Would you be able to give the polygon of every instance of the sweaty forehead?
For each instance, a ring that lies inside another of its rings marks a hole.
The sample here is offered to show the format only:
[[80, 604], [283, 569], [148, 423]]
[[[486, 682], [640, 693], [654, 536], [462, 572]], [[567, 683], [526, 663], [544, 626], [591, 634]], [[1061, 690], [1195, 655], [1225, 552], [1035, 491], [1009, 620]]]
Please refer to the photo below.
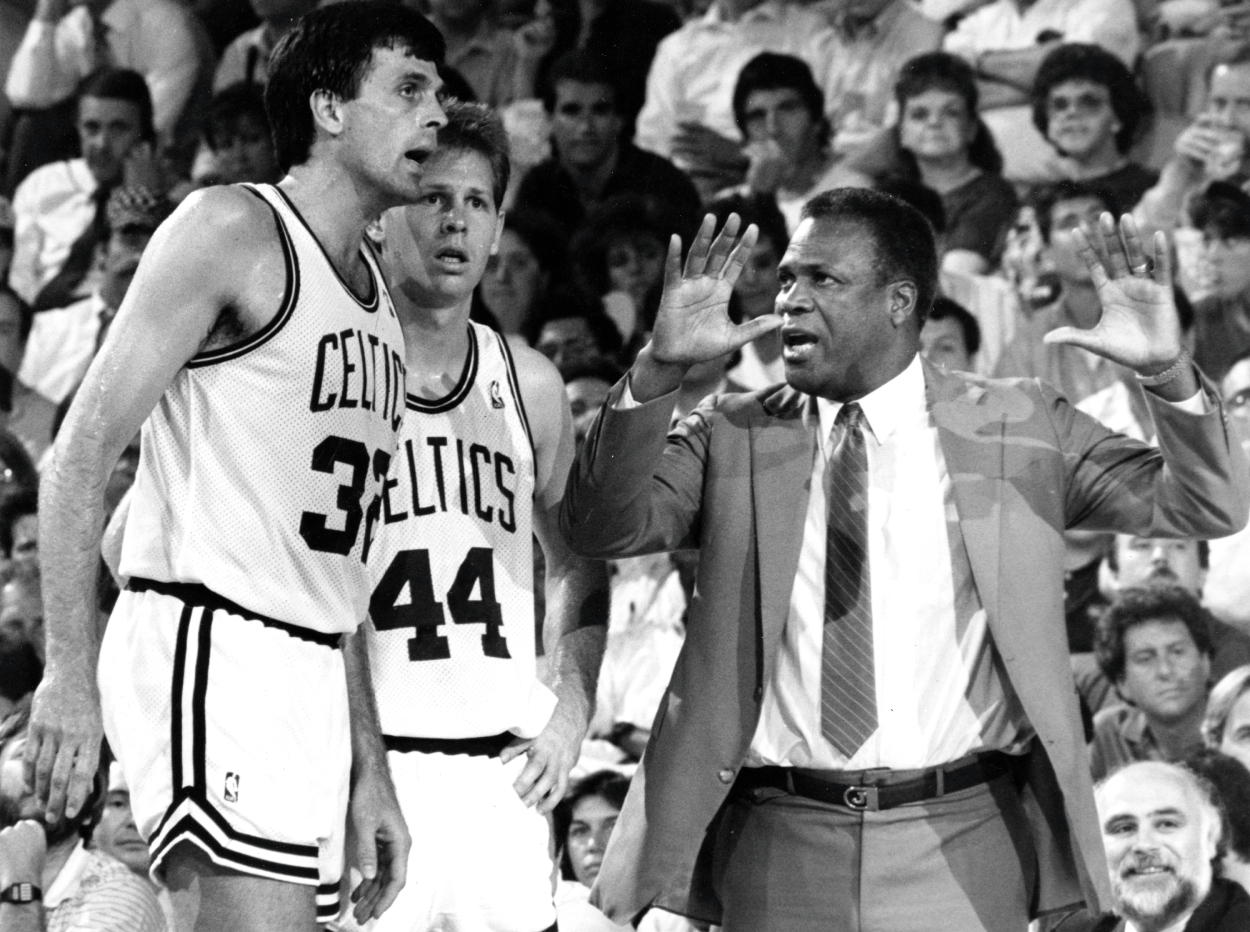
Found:
[[792, 237], [786, 250], [783, 265], [818, 263], [826, 264], [862, 261], [872, 264], [876, 259], [876, 244], [872, 234], [866, 226], [853, 218], [831, 218], [817, 219], [809, 217], [802, 221]]

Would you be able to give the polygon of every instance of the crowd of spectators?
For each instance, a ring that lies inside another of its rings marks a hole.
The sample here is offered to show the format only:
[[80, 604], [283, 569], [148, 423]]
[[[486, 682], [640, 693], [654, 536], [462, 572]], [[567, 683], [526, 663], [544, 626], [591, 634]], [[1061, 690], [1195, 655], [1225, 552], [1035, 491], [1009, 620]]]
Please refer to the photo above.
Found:
[[[429, 15], [447, 38], [446, 94], [499, 107], [512, 140], [513, 173], [501, 243], [475, 298], [473, 317], [548, 355], [564, 377], [578, 443], [647, 336], [659, 299], [665, 252], [674, 233], [688, 242], [706, 211], [722, 226], [733, 212], [760, 230], [730, 303], [738, 321], [771, 313], [779, 288], [777, 269], [806, 199], [833, 186], [877, 187], [912, 203], [932, 222], [942, 253], [942, 291], [922, 331], [923, 355], [948, 369], [1045, 380], [1109, 427], [1151, 442], [1153, 430], [1139, 383], [1102, 357], [1042, 338], [1057, 326], [1092, 327], [1100, 307], [1074, 233], [1108, 211], [1173, 236], [1179, 269], [1177, 301], [1194, 358], [1226, 399], [1230, 428], [1250, 450], [1250, 13], [1212, 0], [405, 0]], [[182, 200], [209, 185], [279, 180], [263, 97], [268, 56], [310, 0], [0, 0], [1, 23], [24, 26], [0, 51], [5, 80], [0, 106], [0, 719], [0, 829], [19, 820], [27, 800], [17, 769], [25, 711], [42, 672], [43, 628], [38, 561], [38, 477], [62, 417], [124, 299], [148, 241]], [[1241, 928], [1250, 904], [1234, 885], [1250, 879], [1250, 531], [1213, 543], [1069, 534], [1064, 585], [1073, 674], [1084, 710], [1118, 912], [1144, 930], [1196, 916], [1194, 929]], [[697, 554], [675, 553], [623, 560], [613, 566], [608, 646], [576, 786], [553, 822], [563, 875], [558, 895], [561, 929], [614, 929], [585, 899], [682, 644]], [[85, 909], [96, 929], [159, 929], [166, 919], [117, 774], [101, 766], [96, 805], [73, 824], [47, 826], [44, 840], [4, 836], [0, 857], [42, 857], [47, 928], [60, 928]], [[677, 396], [674, 420], [712, 393], [761, 389], [784, 379], [780, 338], [773, 332], [729, 357], [691, 369]], [[1166, 803], [1194, 835], [1183, 852], [1160, 839], [1155, 812]], [[139, 454], [132, 444], [105, 490], [111, 511], [122, 503]], [[1165, 898], [1144, 868], [1154, 856], [1173, 866], [1186, 895]], [[1071, 917], [1062, 929], [1119, 928], [1105, 917]], [[117, 590], [113, 575], [101, 571], [101, 619]], [[650, 928], [685, 928], [673, 916], [652, 915]]]

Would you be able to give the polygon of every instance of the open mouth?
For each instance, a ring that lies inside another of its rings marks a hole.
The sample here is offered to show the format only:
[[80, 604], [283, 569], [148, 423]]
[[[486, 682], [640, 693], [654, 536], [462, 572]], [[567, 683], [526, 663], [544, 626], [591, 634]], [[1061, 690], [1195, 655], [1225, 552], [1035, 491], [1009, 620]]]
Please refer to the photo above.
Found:
[[416, 165], [421, 166], [427, 161], [431, 154], [431, 150], [425, 149], [417, 148], [409, 150], [405, 153], [405, 157], [412, 162], [416, 163]]
[[1154, 864], [1152, 863], [1129, 866], [1122, 871], [1121, 876], [1125, 879], [1131, 879], [1139, 877], [1148, 877], [1174, 873], [1170, 867], [1162, 864]]
[[459, 247], [453, 246], [447, 246], [440, 249], [435, 253], [434, 258], [445, 270], [454, 271], [461, 271], [467, 267], [469, 260], [468, 253]]
[[781, 334], [783, 347], [783, 356], [788, 360], [798, 360], [806, 357], [812, 352], [817, 344], [817, 340], [815, 336], [804, 331], [783, 329]]

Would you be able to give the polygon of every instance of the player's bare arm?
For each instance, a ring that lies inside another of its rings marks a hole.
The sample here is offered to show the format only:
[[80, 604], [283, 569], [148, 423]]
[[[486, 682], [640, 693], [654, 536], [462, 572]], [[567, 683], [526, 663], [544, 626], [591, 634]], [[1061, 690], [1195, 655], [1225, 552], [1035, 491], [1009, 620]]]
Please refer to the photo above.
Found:
[[63, 811], [75, 815], [86, 799], [97, 764], [102, 728], [96, 671], [100, 641], [95, 608], [95, 589], [104, 517], [103, 491], [111, 470], [182, 366], [202, 348], [245, 337], [260, 328], [279, 310], [285, 281], [283, 260], [270, 208], [241, 189], [216, 188], [191, 196], [159, 230], [146, 251], [127, 296], [64, 421], [41, 490], [41, 560], [46, 611], [47, 665], [33, 704], [30, 737], [24, 750], [27, 776], [52, 820]]
[[376, 700], [369, 665], [365, 630], [363, 626], [352, 634], [344, 636], [344, 661], [347, 680], [352, 742], [351, 791], [349, 805], [349, 817], [355, 849], [347, 855], [361, 873], [363, 881], [351, 895], [356, 922], [362, 924], [381, 915], [393, 902], [406, 881], [408, 856], [411, 840], [396, 795], [381, 737]]
[[577, 759], [593, 713], [597, 681], [604, 652], [609, 599], [606, 564], [574, 556], [562, 539], [558, 526], [558, 511], [575, 451], [571, 417], [560, 374], [544, 356], [523, 346], [514, 350], [519, 384], [526, 407], [530, 413], [536, 451], [534, 529], [546, 561], [544, 640], [549, 656], [549, 685], [557, 697], [557, 705], [545, 729], [534, 739], [515, 742], [500, 755], [504, 763], [525, 752], [530, 759], [514, 785], [525, 803], [545, 814], [553, 809], [567, 790], [569, 773]]

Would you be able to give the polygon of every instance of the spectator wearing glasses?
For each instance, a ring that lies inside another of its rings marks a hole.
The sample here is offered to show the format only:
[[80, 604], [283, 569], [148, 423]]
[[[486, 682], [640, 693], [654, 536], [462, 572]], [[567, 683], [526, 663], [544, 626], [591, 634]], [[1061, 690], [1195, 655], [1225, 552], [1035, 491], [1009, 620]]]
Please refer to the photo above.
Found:
[[1096, 44], [1070, 43], [1058, 46], [1043, 59], [1032, 89], [1032, 114], [1034, 124], [1061, 157], [1061, 167], [1070, 179], [1108, 191], [1123, 208], [1130, 209], [1158, 180], [1158, 174], [1129, 159], [1127, 153], [1135, 139], [1146, 105], [1131, 72], [1118, 58]]

